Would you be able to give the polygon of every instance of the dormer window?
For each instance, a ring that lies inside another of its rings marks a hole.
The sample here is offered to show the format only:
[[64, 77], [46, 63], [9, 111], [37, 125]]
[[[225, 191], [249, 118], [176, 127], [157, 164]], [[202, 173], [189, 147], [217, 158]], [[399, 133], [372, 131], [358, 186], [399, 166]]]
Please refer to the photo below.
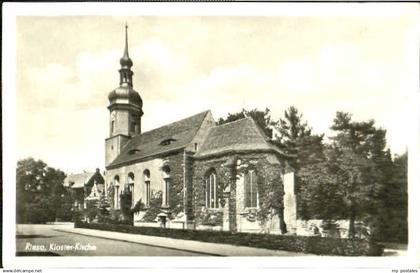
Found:
[[139, 153], [141, 151], [138, 149], [133, 149], [129, 151], [128, 154], [132, 155], [135, 154]]
[[176, 139], [171, 138], [167, 138], [169, 139], [166, 139], [162, 141], [161, 141], [160, 145], [165, 146], [170, 145], [171, 143], [176, 141]]

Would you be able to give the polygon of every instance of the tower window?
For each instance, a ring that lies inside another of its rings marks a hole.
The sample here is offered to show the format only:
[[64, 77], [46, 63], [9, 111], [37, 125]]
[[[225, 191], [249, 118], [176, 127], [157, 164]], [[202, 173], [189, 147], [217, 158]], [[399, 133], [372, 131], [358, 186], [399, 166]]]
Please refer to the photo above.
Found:
[[131, 122], [131, 126], [130, 130], [131, 132], [135, 132], [136, 124], [135, 122]]
[[115, 122], [113, 119], [111, 122], [111, 133], [113, 133], [114, 132]]

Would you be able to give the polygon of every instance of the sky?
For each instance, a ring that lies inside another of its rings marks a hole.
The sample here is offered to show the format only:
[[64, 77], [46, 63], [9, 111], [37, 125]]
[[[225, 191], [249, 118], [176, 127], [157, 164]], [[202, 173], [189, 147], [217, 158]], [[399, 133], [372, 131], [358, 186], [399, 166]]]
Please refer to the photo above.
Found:
[[124, 23], [128, 22], [129, 52], [133, 61], [134, 87], [143, 99], [142, 131], [146, 131], [209, 109], [215, 119], [245, 109], [270, 109], [274, 120], [281, 117], [288, 106], [295, 105], [316, 133], [332, 134], [329, 130], [337, 110], [351, 112], [355, 120], [374, 119], [377, 125], [387, 130], [387, 141], [392, 154], [405, 152], [410, 131], [409, 122], [404, 122], [410, 111], [408, 107], [414, 86], [418, 85], [418, 37], [414, 36], [418, 21], [413, 13], [381, 16], [379, 12], [374, 16], [229, 16], [19, 16], [16, 22], [16, 147], [17, 159], [31, 157], [42, 160], [51, 166], [71, 173], [104, 168], [105, 140], [109, 135], [108, 93], [119, 85], [119, 58], [123, 55], [124, 39]]

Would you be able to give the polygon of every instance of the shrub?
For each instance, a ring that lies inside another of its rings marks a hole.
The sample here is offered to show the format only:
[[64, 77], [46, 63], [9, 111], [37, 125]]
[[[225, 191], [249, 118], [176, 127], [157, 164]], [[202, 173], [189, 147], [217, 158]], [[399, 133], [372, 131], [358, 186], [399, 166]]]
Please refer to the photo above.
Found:
[[211, 209], [207, 209], [203, 207], [197, 214], [197, 222], [203, 225], [214, 226], [222, 225], [223, 219], [223, 215], [222, 211], [218, 210]]
[[131, 210], [132, 213], [137, 213], [143, 210], [145, 210], [145, 204], [143, 203], [141, 197], [136, 203], [134, 207]]
[[149, 222], [154, 222], [161, 210], [162, 200], [162, 193], [163, 192], [159, 191], [155, 193], [153, 193], [151, 198], [149, 202], [149, 207], [148, 207], [146, 212], [142, 219], [142, 221]]
[[120, 197], [120, 201], [121, 211], [124, 218], [124, 221], [132, 222], [133, 220], [133, 214], [131, 210], [132, 202], [132, 194], [127, 188], [121, 193]]
[[124, 225], [86, 223], [78, 222], [75, 225], [76, 228], [87, 228], [146, 235], [151, 236], [168, 237], [176, 239], [193, 240], [205, 242], [237, 245], [288, 251], [310, 253], [321, 255], [363, 256], [380, 256], [383, 252], [383, 246], [365, 240], [355, 239], [324, 238], [320, 237], [289, 236], [268, 234], [246, 233], [237, 233], [222, 231], [214, 231], [179, 229], [167, 229], [151, 227], [139, 227]]
[[35, 206], [30, 210], [27, 211], [31, 213], [27, 213], [26, 220], [27, 218], [27, 223], [40, 224], [46, 223], [46, 222], [50, 221], [54, 221], [54, 217], [51, 217], [51, 215], [47, 209], [40, 207]]
[[98, 220], [99, 223], [108, 224], [120, 224], [124, 223], [124, 218], [120, 210], [117, 210], [111, 209], [108, 215], [99, 215]]

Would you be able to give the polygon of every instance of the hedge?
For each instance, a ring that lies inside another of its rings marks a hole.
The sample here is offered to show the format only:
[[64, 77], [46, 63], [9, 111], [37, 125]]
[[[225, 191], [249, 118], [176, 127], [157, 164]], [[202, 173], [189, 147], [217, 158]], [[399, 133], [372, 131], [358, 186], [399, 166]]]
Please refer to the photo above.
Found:
[[120, 232], [146, 235], [151, 236], [168, 237], [176, 239], [192, 240], [213, 243], [219, 243], [243, 246], [298, 252], [309, 253], [321, 255], [362, 256], [380, 256], [383, 252], [383, 246], [379, 244], [359, 239], [345, 239], [335, 238], [282, 235], [251, 233], [247, 233], [220, 231], [190, 230], [191, 229], [175, 229], [151, 227], [141, 227], [125, 225], [89, 223], [79, 222], [75, 222], [75, 228], [84, 228]]

